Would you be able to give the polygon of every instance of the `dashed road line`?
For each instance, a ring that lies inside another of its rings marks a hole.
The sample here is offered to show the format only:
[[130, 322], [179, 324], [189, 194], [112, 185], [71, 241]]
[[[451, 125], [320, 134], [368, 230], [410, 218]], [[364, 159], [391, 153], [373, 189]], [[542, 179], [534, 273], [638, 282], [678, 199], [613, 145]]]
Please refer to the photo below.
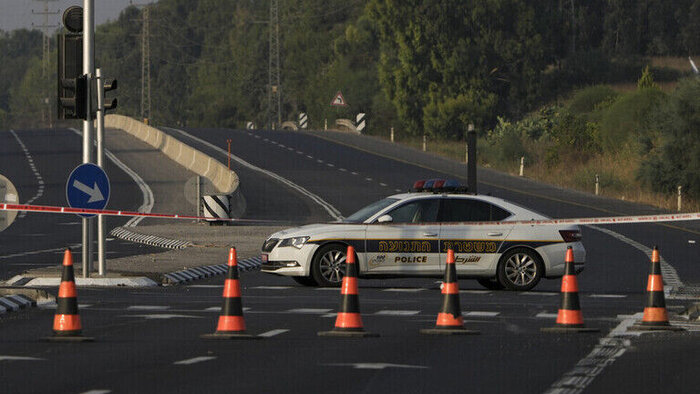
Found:
[[606, 294], [592, 294], [588, 296], [591, 298], [625, 298], [628, 296], [626, 295]]
[[311, 308], [298, 308], [296, 309], [291, 309], [286, 312], [291, 313], [312, 314], [322, 314], [327, 313], [331, 311], [331, 309]]
[[275, 329], [257, 335], [260, 337], [269, 338], [277, 335], [285, 333], [291, 331], [288, 329]]
[[483, 311], [470, 311], [466, 312], [462, 312], [464, 316], [473, 317], [494, 317], [498, 316], [501, 312]]
[[556, 318], [558, 317], [558, 313], [552, 313], [544, 312], [540, 312], [534, 317], [539, 318]]
[[390, 292], [407, 292], [411, 293], [418, 292], [426, 290], [425, 288], [386, 288], [388, 289], [384, 289], [381, 291]]
[[[25, 204], [30, 205], [34, 203], [34, 201], [43, 196], [44, 188], [44, 183], [43, 179], [41, 175], [38, 171], [33, 161], [33, 159], [29, 151], [23, 141], [22, 141], [14, 130], [10, 130], [10, 132], [16, 140], [22, 149], [25, 156], [28, 162], [34, 176], [39, 186], [36, 191], [35, 195], [25, 202]], [[18, 218], [24, 218], [28, 212], [23, 211], [18, 214]]]
[[3, 361], [42, 361], [46, 359], [40, 358], [30, 357], [16, 356], [0, 355], [0, 362]]
[[83, 394], [107, 394], [112, 392], [111, 390], [103, 389], [95, 389], [80, 393]]
[[212, 356], [199, 356], [201, 357], [196, 357], [184, 360], [177, 361], [172, 364], [176, 365], [189, 365], [201, 362], [213, 360], [217, 358], [218, 357]]
[[255, 286], [249, 288], [253, 289], [272, 290], [283, 290], [290, 289], [293, 287], [291, 286]]
[[381, 310], [376, 312], [375, 311], [374, 315], [387, 316], [411, 316], [416, 315], [420, 313], [420, 311], [410, 310]]
[[144, 305], [135, 305], [127, 307], [127, 310], [142, 310], [147, 311], [145, 310], [152, 311], [157, 311], [166, 310], [170, 308], [170, 306], [164, 306]]

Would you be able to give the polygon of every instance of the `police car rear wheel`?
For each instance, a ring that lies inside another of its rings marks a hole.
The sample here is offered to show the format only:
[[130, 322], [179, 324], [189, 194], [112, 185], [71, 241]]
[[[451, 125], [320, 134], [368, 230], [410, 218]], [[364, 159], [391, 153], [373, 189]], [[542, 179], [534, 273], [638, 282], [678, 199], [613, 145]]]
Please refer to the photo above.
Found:
[[341, 285], [345, 272], [346, 249], [343, 245], [332, 244], [321, 247], [315, 256], [311, 268], [312, 277], [320, 286], [327, 287], [336, 287]]
[[532, 250], [523, 248], [518, 248], [510, 251], [503, 255], [498, 267], [498, 280], [504, 287], [510, 290], [521, 291], [526, 291], [535, 287], [542, 277], [544, 269], [540, 256]]

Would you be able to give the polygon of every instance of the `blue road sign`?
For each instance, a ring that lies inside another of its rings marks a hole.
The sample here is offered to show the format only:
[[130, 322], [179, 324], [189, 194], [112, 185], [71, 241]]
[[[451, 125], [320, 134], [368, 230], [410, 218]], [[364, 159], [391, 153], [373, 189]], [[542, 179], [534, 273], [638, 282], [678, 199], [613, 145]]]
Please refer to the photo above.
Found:
[[[110, 185], [109, 180], [105, 172], [99, 166], [89, 163], [77, 166], [71, 173], [66, 184], [66, 195], [69, 206], [73, 208], [94, 209], [104, 209], [108, 202], [110, 191]], [[87, 217], [96, 216], [89, 214], [80, 214], [80, 216]]]

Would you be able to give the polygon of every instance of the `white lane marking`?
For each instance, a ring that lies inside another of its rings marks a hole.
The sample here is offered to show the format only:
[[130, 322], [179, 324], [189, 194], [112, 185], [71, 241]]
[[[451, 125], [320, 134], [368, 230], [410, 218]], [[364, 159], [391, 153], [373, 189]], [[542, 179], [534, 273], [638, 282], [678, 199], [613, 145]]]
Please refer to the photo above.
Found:
[[395, 364], [389, 363], [329, 363], [327, 364], [320, 364], [323, 366], [333, 366], [342, 367], [349, 366], [355, 369], [363, 369], [382, 370], [388, 368], [416, 369], [426, 369], [430, 368], [426, 366], [414, 365]]
[[[14, 130], [10, 130], [10, 132], [14, 137], [22, 149], [31, 169], [36, 180], [39, 185], [43, 185], [43, 179], [41, 175], [37, 170], [33, 163], [33, 159], [31, 155], [23, 142], [15, 132]], [[43, 196], [43, 192], [44, 190], [43, 186], [39, 186], [34, 196], [28, 200], [27, 200], [25, 204], [30, 205], [39, 198]], [[17, 218], [24, 218], [28, 212], [23, 211], [18, 214]]]
[[14, 356], [0, 355], [0, 361], [39, 361], [46, 360], [42, 358], [28, 357], [18, 356]]
[[[209, 312], [220, 312], [221, 310], [221, 306], [215, 306], [204, 309], [204, 311]], [[248, 307], [242, 307], [242, 311], [248, 311], [252, 308]]]
[[253, 289], [257, 289], [272, 290], [283, 290], [292, 288], [292, 286], [256, 286], [252, 287], [249, 288]]
[[418, 292], [426, 290], [425, 288], [386, 288], [388, 289], [384, 289], [381, 291], [392, 292]]
[[196, 357], [189, 359], [174, 362], [173, 364], [176, 365], [189, 365], [201, 362], [208, 361], [215, 359], [217, 358], [213, 356], [199, 356], [201, 357]]
[[181, 130], [172, 128], [168, 128], [211, 148], [221, 153], [226, 157], [231, 157], [231, 159], [248, 168], [262, 173], [271, 177], [306, 196], [326, 210], [329, 215], [334, 219], [339, 220], [343, 218], [341, 213], [333, 206], [324, 200], [319, 196], [296, 184], [272, 172], [256, 166], [232, 154], [229, 156], [228, 152], [219, 147], [199, 138], [189, 134]]
[[324, 161], [320, 159], [317, 159], [317, 162], [320, 163], [324, 163]]
[[289, 329], [275, 329], [260, 334], [257, 336], [268, 338], [274, 336], [290, 331]]
[[398, 189], [395, 189], [395, 192], [401, 192], [404, 190], [400, 189], [396, 188]]
[[286, 148], [286, 146], [280, 143], [278, 146], [281, 148]]
[[408, 310], [381, 310], [374, 313], [375, 315], [392, 316], [411, 316], [420, 313], [420, 311]]
[[299, 151], [297, 150], [296, 153], [301, 155], [305, 153], [301, 151]]
[[307, 155], [306, 156], [307, 158], [312, 159], [313, 159], [313, 156]]
[[369, 177], [366, 177], [365, 180], [367, 181], [371, 181], [369, 182], [373, 181], [373, 179]]
[[458, 292], [468, 294], [489, 294], [492, 292], [488, 290], [461, 290]]
[[554, 313], [540, 312], [534, 317], [541, 318], [556, 318], [558, 317], [558, 313]]
[[[145, 213], [151, 213], [154, 203], [154, 196], [152, 190], [148, 185], [139, 175], [120, 160], [109, 150], [105, 148], [104, 152], [105, 156], [126, 173], [127, 173], [137, 185], [142, 193], [143, 203], [137, 210], [138, 212]], [[136, 227], [145, 217], [133, 217], [125, 223], [124, 227]], [[82, 136], [82, 130], [78, 130], [74, 128], [70, 129], [79, 136]]]
[[294, 148], [290, 147], [288, 147], [286, 148], [290, 151], [294, 151]]
[[468, 312], [463, 312], [464, 317], [465, 316], [476, 317], [494, 317], [498, 316], [501, 312], [480, 311], [472, 311]]
[[95, 389], [80, 393], [83, 394], [107, 394], [112, 392], [111, 390], [103, 389]]
[[66, 222], [64, 223], [57, 223], [57, 225], [81, 225], [81, 222]]
[[384, 183], [380, 182], [380, 184], [379, 182], [380, 186], [385, 187], [389, 186], [388, 185]]
[[356, 172], [351, 172], [352, 175], [358, 175], [358, 173]]
[[327, 313], [331, 311], [331, 309], [308, 308], [307, 308], [299, 308], [295, 309], [291, 309], [286, 312], [292, 313], [313, 314], [323, 314]]
[[320, 317], [327, 318], [333, 318], [337, 316], [337, 313], [329, 313], [324, 315], [323, 315]]
[[187, 315], [173, 314], [144, 314], [140, 315], [122, 315], [125, 317], [140, 317], [144, 318], [148, 320], [154, 319], [155, 320], [164, 320], [180, 318], [190, 318], [197, 319], [202, 317], [196, 316]]
[[600, 339], [599, 342], [590, 353], [576, 364], [573, 369], [563, 375], [559, 380], [552, 384], [546, 392], [550, 394], [565, 392], [572, 394], [577, 394], [583, 391], [605, 368], [613, 363], [617, 359], [622, 356], [631, 345], [631, 341], [624, 337], [637, 336], [641, 335], [641, 332], [627, 332], [628, 327], [635, 323], [636, 320], [642, 316], [642, 312], [632, 316], [628, 316], [614, 329], [605, 337]]
[[[663, 280], [664, 283], [675, 288], [683, 287], [685, 286], [674, 267], [669, 264], [663, 257], [661, 250], [660, 262]], [[615, 238], [641, 251], [651, 259], [652, 249], [624, 236], [623, 235], [601, 227], [588, 225], [587, 227], [602, 232]], [[646, 261], [645, 264], [650, 263]]]
[[317, 291], [334, 291], [338, 292], [340, 291], [339, 288], [327, 287], [320, 287], [315, 289]]
[[127, 310], [142, 310], [147, 311], [145, 310], [151, 311], [166, 310], [170, 308], [169, 306], [164, 306], [144, 305], [134, 305], [128, 307]]
[[626, 295], [606, 294], [592, 294], [588, 297], [593, 298], [625, 298], [628, 296]]
[[536, 296], [555, 296], [560, 294], [561, 293], [551, 292], [520, 292], [519, 295]]
[[329, 163], [327, 163], [327, 166], [333, 168], [331, 167], [335, 167], [333, 164]]
[[348, 171], [344, 168], [339, 168], [338, 170], [342, 172], [346, 172]]
[[260, 135], [255, 135], [254, 137], [258, 139], [262, 138], [261, 137]]

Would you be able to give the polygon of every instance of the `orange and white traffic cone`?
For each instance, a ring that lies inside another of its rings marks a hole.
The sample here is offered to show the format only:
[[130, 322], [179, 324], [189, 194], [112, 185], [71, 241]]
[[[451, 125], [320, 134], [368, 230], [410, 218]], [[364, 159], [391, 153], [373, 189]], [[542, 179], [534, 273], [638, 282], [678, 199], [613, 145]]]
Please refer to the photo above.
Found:
[[62, 276], [57, 299], [57, 309], [54, 318], [53, 329], [54, 335], [45, 339], [52, 341], [65, 341], [72, 342], [93, 341], [92, 337], [86, 337], [82, 335], [82, 326], [78, 310], [76, 286], [75, 282], [72, 255], [68, 248], [64, 253]]
[[474, 330], [468, 330], [464, 327], [459, 295], [458, 281], [456, 272], [454, 252], [452, 249], [448, 249], [447, 253], [445, 274], [442, 286], [443, 302], [441, 310], [438, 314], [435, 328], [419, 330], [421, 334], [445, 335], [455, 335], [478, 334], [481, 332]]
[[340, 310], [337, 315], [335, 326], [332, 331], [324, 331], [316, 333], [320, 336], [351, 337], [376, 337], [379, 335], [364, 331], [360, 311], [357, 280], [358, 272], [355, 256], [354, 248], [348, 245], [346, 257], [346, 271], [342, 281]]
[[651, 259], [651, 267], [646, 291], [647, 293], [647, 302], [644, 311], [642, 320], [629, 327], [630, 330], [656, 330], [679, 331], [685, 331], [680, 327], [671, 325], [668, 320], [668, 316], [666, 308], [662, 275], [658, 248], [654, 246]]
[[582, 312], [580, 306], [578, 294], [578, 285], [574, 265], [574, 257], [572, 248], [568, 246], [565, 257], [565, 273], [562, 279], [561, 294], [561, 306], [559, 310], [555, 327], [541, 328], [543, 332], [565, 333], [574, 332], [596, 332], [600, 331], [599, 329], [586, 327], [584, 325]]
[[239, 273], [237, 263], [237, 256], [235, 248], [231, 248], [229, 253], [227, 277], [225, 281], [223, 292], [223, 304], [221, 314], [219, 318], [216, 333], [200, 335], [204, 339], [259, 339], [260, 337], [253, 335], [247, 333], [244, 320], [242, 308], [242, 301], [239, 283]]

